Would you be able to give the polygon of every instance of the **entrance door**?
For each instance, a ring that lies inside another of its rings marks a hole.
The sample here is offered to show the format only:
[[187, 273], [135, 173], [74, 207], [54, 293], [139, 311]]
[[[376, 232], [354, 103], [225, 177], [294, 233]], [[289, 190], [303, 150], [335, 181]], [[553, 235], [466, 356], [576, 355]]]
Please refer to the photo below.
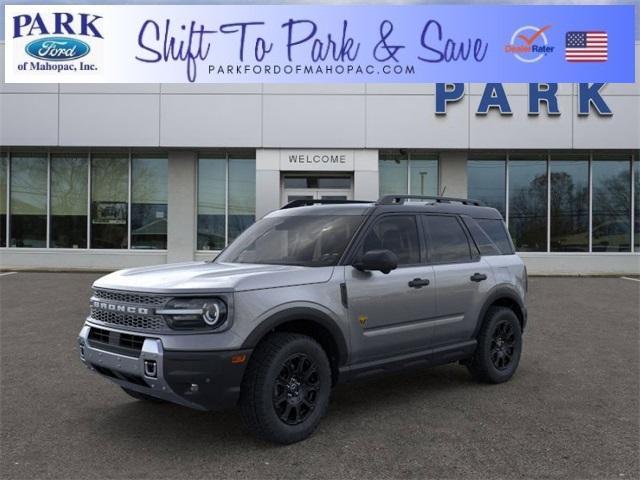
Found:
[[353, 190], [351, 177], [343, 176], [294, 176], [285, 175], [283, 179], [282, 198], [282, 205], [295, 200], [310, 200], [314, 199], [323, 200], [353, 200]]

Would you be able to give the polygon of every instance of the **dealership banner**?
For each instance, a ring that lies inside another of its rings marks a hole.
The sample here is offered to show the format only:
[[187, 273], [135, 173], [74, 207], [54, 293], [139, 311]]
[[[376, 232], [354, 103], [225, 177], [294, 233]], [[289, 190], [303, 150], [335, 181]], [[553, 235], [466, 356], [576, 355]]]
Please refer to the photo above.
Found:
[[5, 5], [5, 82], [10, 83], [151, 83], [319, 82], [324, 83], [358, 82], [405, 83], [446, 82], [634, 82], [634, 5], [460, 5], [386, 6], [210, 5]]

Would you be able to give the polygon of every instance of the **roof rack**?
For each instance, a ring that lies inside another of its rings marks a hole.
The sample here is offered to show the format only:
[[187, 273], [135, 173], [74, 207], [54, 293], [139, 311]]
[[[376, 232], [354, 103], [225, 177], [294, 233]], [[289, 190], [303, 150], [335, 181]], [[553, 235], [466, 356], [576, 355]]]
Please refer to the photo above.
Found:
[[349, 200], [327, 199], [297, 199], [288, 203], [281, 207], [281, 209], [287, 209], [318, 204], [370, 204], [375, 202], [370, 201], [358, 200]]
[[382, 205], [404, 204], [406, 200], [416, 199], [421, 200], [431, 200], [437, 203], [453, 203], [451, 202], [460, 203], [465, 205], [482, 206], [485, 204], [477, 200], [451, 197], [428, 196], [410, 195], [385, 195], [378, 200], [377, 204]]

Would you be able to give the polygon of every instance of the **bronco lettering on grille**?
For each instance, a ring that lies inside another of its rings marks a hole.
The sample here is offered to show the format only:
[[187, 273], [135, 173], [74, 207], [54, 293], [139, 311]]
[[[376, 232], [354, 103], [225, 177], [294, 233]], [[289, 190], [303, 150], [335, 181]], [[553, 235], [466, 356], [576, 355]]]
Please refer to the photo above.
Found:
[[95, 308], [117, 312], [133, 314], [148, 315], [153, 313], [150, 308], [143, 307], [139, 307], [108, 303], [99, 301], [95, 300], [97, 301], [93, 301], [93, 307]]

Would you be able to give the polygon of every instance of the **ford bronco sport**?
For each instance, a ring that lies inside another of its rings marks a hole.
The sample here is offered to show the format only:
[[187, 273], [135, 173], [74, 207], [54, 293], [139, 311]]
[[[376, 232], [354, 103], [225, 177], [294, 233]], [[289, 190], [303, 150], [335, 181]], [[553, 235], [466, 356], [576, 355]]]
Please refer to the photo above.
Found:
[[80, 357], [89, 369], [109, 378], [135, 399], [172, 402], [204, 411], [239, 405], [247, 426], [260, 437], [278, 443], [298, 442], [312, 434], [327, 410], [331, 388], [337, 383], [383, 372], [455, 362], [465, 365], [476, 380], [497, 384], [511, 379], [519, 363], [527, 315], [525, 303], [527, 284], [526, 267], [516, 254], [499, 212], [472, 200], [437, 197], [385, 196], [377, 202], [297, 200], [257, 221], [213, 260], [122, 270], [105, 276], [94, 282], [89, 315], [79, 335]]

